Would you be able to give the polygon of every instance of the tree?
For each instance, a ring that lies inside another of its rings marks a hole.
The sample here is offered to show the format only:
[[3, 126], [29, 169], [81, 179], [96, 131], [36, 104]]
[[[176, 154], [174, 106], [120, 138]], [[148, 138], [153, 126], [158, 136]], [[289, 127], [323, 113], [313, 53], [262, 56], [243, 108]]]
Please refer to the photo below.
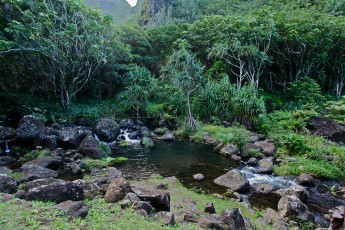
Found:
[[11, 6], [21, 14], [20, 20], [12, 20], [6, 28], [6, 32], [12, 35], [13, 39], [9, 41], [1, 40], [0, 44], [6, 44], [6, 47], [2, 46], [2, 50], [0, 54], [15, 53], [23, 56], [35, 70], [40, 77], [37, 86], [41, 85], [52, 92], [59, 97], [63, 108], [66, 113], [70, 112], [71, 99], [83, 88], [102, 66], [107, 65], [110, 58], [116, 56], [126, 49], [116, 40], [116, 36], [111, 23], [113, 19], [109, 16], [102, 17], [99, 11], [90, 9], [80, 0], [26, 0], [22, 1], [11, 1]]
[[188, 125], [193, 129], [198, 129], [199, 126], [197, 122], [193, 117], [191, 113], [190, 100], [191, 93], [197, 90], [204, 82], [203, 72], [203, 68], [201, 64], [191, 52], [188, 48], [188, 43], [184, 40], [178, 40], [180, 50], [175, 50], [168, 58], [167, 64], [162, 68], [162, 77], [168, 79], [174, 86], [178, 88], [183, 92], [187, 99], [188, 114], [189, 116], [188, 121]]

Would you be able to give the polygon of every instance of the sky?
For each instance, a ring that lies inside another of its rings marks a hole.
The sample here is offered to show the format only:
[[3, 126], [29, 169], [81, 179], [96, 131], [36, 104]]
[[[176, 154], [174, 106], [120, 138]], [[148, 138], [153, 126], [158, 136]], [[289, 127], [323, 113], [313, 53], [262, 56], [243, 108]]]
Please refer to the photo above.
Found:
[[132, 7], [136, 5], [137, 1], [138, 0], [127, 0], [127, 1]]

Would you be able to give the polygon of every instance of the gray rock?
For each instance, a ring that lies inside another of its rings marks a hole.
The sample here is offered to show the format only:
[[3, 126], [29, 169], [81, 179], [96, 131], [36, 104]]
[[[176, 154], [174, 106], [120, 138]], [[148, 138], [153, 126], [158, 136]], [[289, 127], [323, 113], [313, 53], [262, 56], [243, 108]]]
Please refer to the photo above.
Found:
[[335, 230], [340, 230], [345, 229], [345, 206], [339, 206], [337, 207], [336, 207], [331, 210], [330, 209], [331, 217], [331, 222], [330, 229]]
[[117, 178], [109, 185], [105, 195], [104, 198], [105, 201], [109, 203], [114, 203], [118, 201], [123, 199], [126, 195], [127, 193], [131, 192], [131, 186], [129, 182], [122, 178]]
[[158, 139], [165, 141], [173, 141], [175, 138], [174, 134], [170, 131], [167, 132], [161, 137]]
[[120, 205], [122, 209], [125, 209], [130, 207], [131, 206], [131, 202], [130, 201], [125, 199], [125, 200], [122, 201]]
[[26, 195], [27, 191], [33, 188], [45, 185], [47, 185], [59, 182], [64, 182], [63, 180], [51, 178], [46, 178], [44, 179], [38, 179], [31, 181], [28, 182], [22, 185], [22, 188], [25, 192]]
[[165, 223], [165, 225], [170, 226], [176, 225], [175, 224], [175, 220], [174, 213], [165, 211], [160, 211], [162, 212], [158, 212], [155, 217], [160, 221]]
[[274, 186], [271, 184], [257, 184], [253, 186], [253, 188], [256, 193], [260, 193], [267, 194], [272, 193], [274, 190]]
[[0, 193], [0, 203], [4, 203], [14, 199], [16, 197], [11, 194], [4, 193]]
[[124, 129], [128, 129], [133, 128], [134, 124], [134, 122], [130, 119], [125, 119], [121, 121], [119, 125], [120, 127]]
[[218, 144], [217, 145], [214, 149], [214, 152], [219, 153], [221, 152], [219, 151], [223, 148], [224, 144], [225, 143], [221, 142]]
[[259, 152], [263, 152], [263, 148], [262, 146], [255, 143], [247, 143], [246, 147], [245, 148], [245, 152], [246, 152], [252, 149], [257, 151]]
[[249, 190], [250, 189], [250, 185], [248, 180], [243, 176], [239, 170], [235, 169], [233, 170], [231, 170], [227, 173], [215, 179], [214, 182], [215, 183], [219, 185], [224, 186], [229, 188], [234, 192], [244, 192]]
[[193, 179], [197, 181], [203, 181], [205, 179], [204, 175], [199, 173], [200, 174], [197, 174], [193, 175]]
[[154, 190], [149, 190], [141, 188], [133, 187], [132, 188], [133, 192], [137, 194], [138, 197], [142, 200], [150, 202], [153, 207], [154, 207], [156, 211], [170, 211], [170, 196], [169, 192], [166, 192]]
[[226, 230], [227, 228], [226, 224], [222, 221], [220, 215], [214, 214], [208, 214], [200, 218], [198, 222], [198, 226], [201, 228], [209, 229]]
[[9, 176], [2, 174], [0, 174], [0, 192], [2, 193], [6, 193], [13, 194], [17, 192], [18, 188], [16, 180]]
[[268, 157], [274, 156], [275, 155], [277, 150], [274, 144], [268, 140], [264, 140], [266, 141], [260, 141], [255, 143], [255, 145], [261, 146], [263, 150], [263, 153]]
[[139, 136], [139, 132], [138, 131], [134, 131], [132, 132], [127, 136], [132, 140], [134, 140], [138, 138]]
[[97, 140], [91, 136], [90, 135], [86, 137], [85, 137], [79, 146], [78, 151], [82, 154], [89, 157], [98, 159], [106, 157], [106, 156], [105, 152], [101, 149]]
[[21, 172], [26, 179], [31, 180], [41, 179], [48, 178], [57, 178], [58, 176], [58, 172], [53, 170], [36, 165], [23, 165], [20, 169]]
[[288, 230], [288, 229], [287, 225], [285, 221], [280, 221], [278, 222], [277, 222], [273, 224], [273, 228], [279, 230]]
[[227, 228], [225, 229], [234, 230], [246, 230], [245, 221], [240, 210], [241, 209], [235, 208], [234, 209], [228, 210], [224, 210], [221, 215], [221, 219], [227, 226]]
[[63, 164], [62, 158], [60, 157], [45, 157], [41, 158], [38, 158], [34, 160], [28, 162], [23, 165], [24, 166], [35, 165], [43, 167], [48, 169], [55, 170], [59, 169]]
[[258, 163], [257, 169], [258, 173], [263, 174], [269, 174], [273, 173], [273, 159], [271, 158], [265, 158], [261, 160]]
[[0, 126], [0, 140], [6, 140], [4, 141], [9, 140], [15, 138], [15, 130], [9, 127], [4, 127]]
[[294, 216], [299, 219], [309, 221], [314, 221], [314, 217], [307, 206], [300, 201], [297, 197], [291, 196], [285, 196], [280, 199], [280, 200], [278, 204], [278, 209], [280, 214], [284, 217]]
[[57, 182], [59, 183], [48, 184], [50, 185], [45, 185], [33, 188], [28, 191], [25, 197], [26, 200], [31, 201], [35, 200], [56, 202], [58, 203], [70, 200], [75, 201], [79, 201], [84, 199], [84, 192], [82, 187], [72, 182]]
[[240, 153], [240, 152], [237, 146], [233, 145], [229, 143], [227, 143], [220, 151], [221, 154], [227, 156], [235, 155]]
[[241, 157], [236, 155], [232, 155], [231, 158], [232, 160], [237, 161], [238, 161], [238, 162], [242, 160], [242, 158]]
[[147, 214], [150, 214], [155, 212], [155, 210], [149, 202], [144, 201], [140, 201], [135, 203], [134, 204], [133, 209], [136, 210], [145, 210]]
[[18, 127], [16, 131], [16, 138], [18, 141], [32, 144], [32, 143], [37, 135], [41, 133], [44, 129], [45, 128], [44, 124], [45, 123], [33, 116], [24, 116], [20, 121]]
[[247, 163], [247, 165], [255, 167], [258, 163], [258, 160], [255, 158], [250, 158]]
[[113, 167], [107, 167], [109, 168], [105, 168], [100, 170], [100, 174], [104, 177], [113, 179], [114, 181], [114, 179], [123, 177], [122, 172], [119, 170]]
[[307, 191], [307, 190], [302, 187], [298, 185], [296, 185], [284, 189], [280, 189], [274, 192], [280, 197], [287, 196], [292, 196], [296, 197], [303, 202], [306, 202], [308, 199], [309, 195]]
[[215, 208], [212, 202], [210, 203], [208, 203], [205, 208], [204, 211], [206, 213], [215, 214], [216, 212]]
[[0, 156], [0, 166], [8, 166], [17, 162], [17, 159], [13, 157], [7, 156]]
[[83, 188], [84, 196], [85, 199], [92, 200], [98, 196], [100, 191], [100, 187], [95, 183], [91, 181], [81, 180], [76, 180], [72, 182], [82, 187]]
[[65, 128], [61, 129], [63, 130], [59, 130], [58, 137], [58, 141], [63, 147], [70, 148], [78, 148], [81, 143], [85, 138], [87, 136], [92, 134], [93, 133], [89, 130], [86, 130], [82, 129], [79, 127], [69, 127]]
[[57, 139], [58, 131], [58, 130], [48, 127], [46, 127], [42, 132], [37, 135], [34, 141], [34, 146], [46, 146], [47, 142], [47, 139], [50, 137], [56, 137]]
[[141, 141], [141, 145], [145, 147], [154, 147], [154, 143], [152, 139], [148, 137], [144, 137]]
[[149, 129], [147, 127], [143, 126], [141, 128], [140, 126], [139, 133], [139, 137], [142, 138], [147, 137], [149, 134]]
[[52, 136], [48, 136], [46, 139], [46, 147], [51, 150], [54, 150], [58, 148], [58, 137], [54, 135], [50, 135]]
[[252, 143], [253, 142], [254, 143], [260, 140], [258, 136], [255, 135], [250, 137]]
[[165, 190], [167, 190], [169, 188], [169, 184], [166, 182], [161, 182], [156, 185], [156, 189]]
[[267, 208], [263, 218], [264, 218], [265, 223], [270, 224], [272, 224], [279, 221], [284, 221], [284, 218], [278, 213], [274, 210], [270, 208]]
[[60, 211], [64, 211], [67, 216], [75, 217], [79, 217], [84, 218], [88, 215], [89, 209], [85, 204], [83, 201], [66, 201], [54, 206], [53, 206], [49, 209], [53, 210], [55, 209]]
[[128, 200], [133, 204], [141, 201], [140, 199], [135, 193], [129, 192], [124, 198], [124, 200]]
[[13, 172], [12, 170], [6, 167], [2, 167], [4, 166], [0, 167], [0, 174], [5, 174]]
[[112, 119], [107, 119], [103, 118], [103, 119], [98, 120], [95, 124], [93, 131], [97, 134], [98, 138], [102, 141], [109, 142], [117, 141], [116, 140], [120, 133], [120, 128], [118, 124]]
[[298, 177], [297, 182], [298, 184], [304, 186], [310, 187], [314, 187], [315, 185], [315, 180], [311, 175], [307, 174], [302, 174]]
[[307, 127], [311, 132], [325, 137], [332, 141], [339, 143], [344, 141], [345, 135], [345, 127], [339, 124], [338, 121], [329, 118], [323, 117], [314, 117], [307, 121]]

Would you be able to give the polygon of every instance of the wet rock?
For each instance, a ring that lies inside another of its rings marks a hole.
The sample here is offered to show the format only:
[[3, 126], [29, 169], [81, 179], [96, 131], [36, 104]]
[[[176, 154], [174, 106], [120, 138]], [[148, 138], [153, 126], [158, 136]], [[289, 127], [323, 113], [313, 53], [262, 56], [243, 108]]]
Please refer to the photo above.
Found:
[[10, 194], [4, 193], [0, 193], [0, 203], [4, 203], [14, 199], [16, 197]]
[[2, 167], [4, 166], [0, 167], [0, 174], [5, 174], [13, 172], [12, 171], [12, 170], [6, 167]]
[[175, 137], [173, 133], [170, 131], [167, 132], [161, 137], [158, 139], [165, 141], [174, 141]]
[[343, 143], [345, 139], [345, 127], [341, 125], [335, 120], [329, 118], [323, 117], [314, 117], [307, 121], [307, 126], [306, 126], [311, 132], [325, 137], [332, 141], [339, 143]]
[[258, 162], [257, 171], [258, 173], [263, 174], [271, 174], [273, 171], [273, 159], [271, 158], [265, 158], [263, 159]]
[[133, 128], [134, 124], [134, 122], [130, 119], [125, 119], [121, 121], [119, 125], [122, 129], [128, 129]]
[[296, 185], [284, 189], [280, 189], [274, 192], [280, 197], [287, 196], [292, 196], [296, 197], [303, 202], [305, 202], [307, 201], [309, 196], [307, 190], [302, 187], [298, 185]]
[[56, 137], [57, 139], [58, 131], [58, 130], [48, 127], [46, 127], [42, 132], [37, 135], [34, 141], [34, 146], [46, 146], [47, 142], [47, 139], [51, 137]]
[[26, 179], [31, 180], [41, 179], [48, 178], [57, 178], [58, 174], [58, 172], [53, 170], [36, 165], [23, 165], [20, 169], [21, 172]]
[[340, 206], [331, 210], [331, 222], [330, 229], [335, 230], [341, 230], [345, 229], [345, 206]]
[[58, 148], [58, 137], [54, 135], [50, 135], [52, 136], [48, 136], [46, 139], [46, 147], [51, 150], [54, 150]]
[[152, 139], [148, 137], [144, 137], [141, 141], [141, 145], [145, 147], [154, 147], [154, 143]]
[[257, 165], [258, 161], [256, 158], [250, 158], [247, 163], [247, 165], [255, 167]]
[[0, 126], [0, 140], [6, 140], [4, 141], [9, 140], [15, 138], [15, 130], [9, 127], [4, 127]]
[[250, 189], [250, 185], [248, 180], [243, 176], [239, 170], [235, 169], [233, 170], [231, 170], [227, 173], [215, 179], [214, 182], [215, 183], [219, 185], [227, 187], [231, 189], [232, 191], [237, 192], [244, 192], [249, 190]]
[[261, 146], [263, 150], [263, 153], [268, 157], [274, 156], [275, 155], [277, 150], [274, 144], [268, 140], [264, 140], [266, 141], [260, 141], [255, 143], [255, 145]]
[[63, 202], [69, 200], [75, 201], [79, 201], [84, 199], [84, 195], [83, 188], [79, 185], [75, 184], [72, 182], [57, 182], [59, 183], [48, 184], [50, 185], [45, 185], [33, 188], [29, 190], [25, 197], [26, 200], [31, 201], [35, 200], [46, 201], [50, 201], [58, 203]]
[[17, 162], [17, 159], [13, 157], [7, 156], [0, 156], [0, 166], [8, 166]]
[[165, 190], [166, 190], [170, 187], [169, 186], [167, 182], [161, 182], [156, 185], [156, 189]]
[[193, 175], [193, 179], [197, 181], [203, 181], [205, 179], [204, 175], [199, 173], [200, 174], [197, 174]]
[[134, 131], [130, 133], [128, 137], [132, 140], [134, 140], [138, 138], [139, 136], [139, 132], [138, 131]]
[[278, 204], [278, 208], [279, 212], [283, 217], [287, 217], [294, 216], [299, 219], [309, 221], [314, 221], [314, 217], [307, 206], [300, 201], [297, 197], [291, 196], [285, 196], [280, 199], [280, 200]]
[[147, 127], [143, 126], [141, 128], [140, 126], [139, 133], [139, 137], [142, 138], [147, 137], [149, 134], [149, 129]]
[[237, 161], [238, 161], [238, 162], [242, 160], [242, 158], [241, 157], [236, 155], [232, 155], [231, 158], [232, 160]]
[[214, 214], [208, 214], [204, 216], [200, 218], [200, 219], [198, 222], [198, 226], [201, 228], [209, 229], [226, 230], [226, 225], [221, 219], [220, 215]]
[[240, 210], [241, 209], [235, 208], [234, 209], [228, 210], [224, 210], [221, 215], [221, 219], [223, 223], [224, 223], [228, 226], [227, 227], [226, 229], [233, 230], [242, 230], [240, 229], [246, 230], [244, 217], [243, 216]]
[[85, 204], [83, 201], [66, 201], [54, 206], [53, 206], [49, 209], [53, 210], [55, 209], [60, 211], [64, 211], [67, 216], [75, 217], [79, 217], [84, 218], [88, 215], [89, 209]]
[[298, 184], [304, 186], [310, 187], [314, 187], [315, 185], [315, 180], [311, 175], [307, 174], [302, 174], [298, 177], [297, 182]]
[[16, 131], [16, 138], [18, 141], [32, 144], [32, 143], [37, 135], [43, 131], [45, 127], [43, 122], [37, 118], [33, 116], [24, 116], [20, 121], [18, 127]]
[[83, 189], [84, 195], [84, 199], [92, 200], [97, 197], [98, 194], [99, 196], [100, 188], [96, 183], [95, 183], [91, 181], [81, 180], [76, 180], [72, 182], [82, 187]]
[[99, 159], [106, 157], [106, 156], [105, 152], [101, 149], [97, 140], [91, 136], [90, 135], [84, 138], [84, 139], [79, 146], [78, 151], [82, 154], [89, 157]]
[[237, 146], [233, 145], [234, 144], [227, 143], [220, 151], [221, 154], [227, 156], [235, 155], [240, 153], [240, 152]]
[[274, 186], [271, 184], [257, 184], [253, 186], [253, 188], [256, 193], [260, 193], [267, 194], [272, 193], [274, 190]]
[[134, 203], [133, 209], [136, 210], [145, 210], [147, 214], [150, 214], [155, 212], [155, 210], [153, 206], [148, 202], [144, 201], [141, 201]]
[[149, 190], [141, 188], [133, 187], [132, 188], [133, 192], [137, 194], [138, 197], [142, 200], [150, 202], [153, 207], [154, 207], [156, 211], [170, 211], [170, 195], [168, 192], [164, 192], [155, 190]]
[[212, 202], [210, 203], [208, 203], [205, 208], [204, 211], [206, 213], [215, 214], [216, 212], [215, 208]]
[[109, 186], [104, 197], [104, 200], [109, 203], [114, 203], [118, 201], [123, 199], [126, 195], [127, 193], [131, 192], [131, 186], [129, 182], [122, 178], [118, 178], [114, 180]]
[[60, 157], [41, 157], [43, 158], [38, 158], [34, 160], [28, 162], [23, 165], [24, 166], [34, 165], [43, 167], [48, 169], [55, 170], [59, 169], [63, 164], [62, 158]]
[[97, 121], [96, 122], [93, 130], [97, 135], [100, 140], [106, 142], [111, 142], [116, 141], [116, 140], [120, 133], [120, 128], [118, 124], [112, 119], [108, 119], [104, 118]]
[[165, 225], [169, 225], [171, 226], [175, 225], [175, 220], [174, 213], [165, 211], [160, 211], [162, 212], [158, 212], [155, 217], [159, 220], [159, 221], [164, 222]]
[[58, 141], [63, 147], [70, 148], [78, 148], [81, 143], [85, 138], [87, 136], [92, 134], [91, 131], [82, 129], [78, 127], [66, 127], [59, 131], [58, 136]]
[[2, 193], [6, 193], [13, 194], [17, 192], [18, 188], [16, 180], [9, 176], [2, 174], [0, 174], [0, 192]]

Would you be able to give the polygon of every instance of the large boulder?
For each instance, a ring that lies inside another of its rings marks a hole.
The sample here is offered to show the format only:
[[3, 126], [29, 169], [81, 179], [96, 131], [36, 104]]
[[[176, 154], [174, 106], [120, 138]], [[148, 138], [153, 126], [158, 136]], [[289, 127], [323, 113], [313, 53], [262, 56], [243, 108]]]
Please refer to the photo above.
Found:
[[79, 152], [86, 156], [93, 158], [98, 158], [98, 159], [106, 157], [106, 155], [104, 151], [100, 147], [98, 141], [90, 135], [84, 138], [84, 139], [79, 146], [78, 151], [79, 149]]
[[331, 224], [329, 229], [340, 230], [341, 230], [345, 229], [345, 206], [338, 206], [330, 211], [331, 215]]
[[315, 218], [309, 210], [309, 208], [304, 204], [296, 197], [292, 196], [285, 196], [280, 199], [280, 200], [278, 204], [278, 209], [280, 214], [284, 217], [294, 216], [295, 217], [302, 220], [309, 221], [313, 221], [316, 219]]
[[154, 190], [149, 190], [137, 187], [132, 187], [133, 192], [142, 200], [150, 202], [153, 207], [154, 207], [156, 211], [170, 211], [170, 194], [167, 192], [160, 191]]
[[119, 124], [119, 126], [123, 129], [129, 129], [133, 128], [134, 124], [135, 125], [133, 121], [134, 120], [128, 119], [123, 119]]
[[323, 117], [314, 117], [307, 121], [307, 126], [306, 126], [311, 132], [325, 137], [332, 141], [339, 143], [345, 143], [345, 127], [341, 125], [335, 120], [329, 118]]
[[11, 166], [9, 165], [13, 164], [17, 162], [17, 159], [13, 157], [7, 156], [0, 156], [0, 166]]
[[302, 187], [298, 185], [294, 185], [296, 186], [293, 186], [275, 191], [275, 194], [281, 197], [288, 196], [292, 196], [296, 197], [303, 202], [306, 202], [308, 199], [309, 195], [307, 191], [307, 190]]
[[24, 166], [35, 165], [50, 169], [55, 170], [59, 169], [63, 164], [62, 158], [60, 157], [44, 157], [42, 158], [38, 158], [34, 160], [28, 162], [23, 165]]
[[95, 183], [91, 181], [88, 181], [79, 179], [72, 182], [82, 187], [84, 192], [84, 198], [90, 200], [92, 200], [99, 195], [100, 190], [101, 190], [99, 186]]
[[0, 126], [0, 140], [9, 140], [15, 138], [15, 130], [9, 127], [4, 127]]
[[48, 127], [46, 127], [42, 132], [37, 135], [34, 141], [34, 146], [45, 146], [47, 145], [47, 141], [48, 139], [57, 138], [58, 132], [58, 130]]
[[21, 172], [26, 179], [32, 180], [48, 178], [57, 178], [58, 174], [58, 172], [38, 165], [25, 165], [20, 168]]
[[149, 202], [143, 201], [138, 201], [140, 202], [135, 202], [133, 206], [133, 209], [136, 210], [145, 210], [147, 214], [150, 214], [155, 212], [155, 210]]
[[237, 146], [236, 146], [232, 144], [228, 143], [222, 148], [221, 148], [220, 152], [222, 155], [229, 156], [239, 154], [240, 152]]
[[122, 178], [117, 178], [109, 185], [105, 195], [104, 198], [105, 201], [109, 203], [114, 203], [121, 200], [125, 197], [127, 193], [131, 192], [131, 186], [129, 182]]
[[48, 184], [50, 185], [45, 185], [33, 188], [28, 191], [25, 197], [26, 200], [31, 201], [35, 200], [46, 201], [50, 201], [58, 203], [70, 200], [75, 201], [79, 201], [84, 199], [84, 192], [82, 187], [72, 182], [57, 182], [59, 183]]
[[16, 180], [9, 176], [2, 174], [0, 174], [0, 192], [2, 193], [6, 193], [13, 194], [17, 192], [18, 188]]
[[273, 171], [273, 159], [271, 158], [265, 158], [261, 160], [260, 160], [257, 165], [257, 172], [261, 174], [271, 174]]
[[61, 203], [57, 205], [52, 206], [50, 209], [53, 210], [55, 209], [60, 211], [64, 211], [67, 216], [75, 217], [79, 217], [84, 218], [88, 215], [89, 208], [87, 207], [83, 201], [70, 201], [70, 200]]
[[23, 190], [27, 192], [28, 191], [33, 188], [45, 185], [47, 185], [59, 182], [64, 182], [64, 181], [60, 179], [49, 178], [45, 178], [43, 179], [38, 179], [31, 181], [30, 181], [26, 183], [21, 185]]
[[142, 146], [147, 147], [154, 147], [154, 143], [152, 139], [148, 137], [144, 137], [141, 141], [142, 142], [140, 142]]
[[311, 175], [307, 174], [302, 174], [298, 177], [297, 182], [298, 184], [304, 186], [310, 187], [314, 187], [315, 185], [315, 180]]
[[239, 170], [236, 169], [232, 169], [234, 170], [231, 170], [225, 174], [215, 179], [214, 182], [215, 183], [219, 185], [224, 186], [229, 188], [234, 192], [244, 192], [249, 190], [250, 189], [250, 185], [248, 180], [243, 176]]
[[268, 140], [264, 140], [266, 141], [261, 141], [257, 142], [253, 145], [258, 146], [260, 147], [258, 148], [262, 148], [262, 151], [266, 156], [271, 157], [275, 155], [277, 150], [274, 144]]
[[149, 135], [149, 129], [147, 127], [143, 126], [141, 128], [140, 126], [139, 133], [139, 137], [142, 138], [143, 138]]
[[89, 130], [86, 130], [79, 127], [66, 127], [68, 128], [64, 128], [58, 132], [58, 140], [60, 144], [64, 147], [69, 148], [78, 148], [78, 147], [84, 139], [87, 136], [92, 134], [93, 133]]
[[120, 133], [120, 128], [118, 124], [112, 119], [108, 119], [104, 118], [99, 120], [98, 120], [95, 125], [93, 130], [101, 141], [110, 142], [116, 141], [116, 140]]
[[224, 210], [221, 215], [221, 221], [227, 225], [227, 228], [225, 229], [234, 230], [246, 230], [245, 221], [244, 216], [243, 218], [241, 211], [237, 208], [233, 208], [235, 209], [228, 210]]
[[38, 134], [39, 134], [44, 130], [45, 126], [44, 127], [44, 122], [33, 116], [24, 116], [20, 121], [18, 127], [16, 131], [16, 138], [18, 141], [32, 144], [32, 143]]
[[165, 141], [173, 141], [175, 138], [174, 134], [172, 133], [174, 132], [169, 131], [167, 132], [161, 137], [158, 139]]

